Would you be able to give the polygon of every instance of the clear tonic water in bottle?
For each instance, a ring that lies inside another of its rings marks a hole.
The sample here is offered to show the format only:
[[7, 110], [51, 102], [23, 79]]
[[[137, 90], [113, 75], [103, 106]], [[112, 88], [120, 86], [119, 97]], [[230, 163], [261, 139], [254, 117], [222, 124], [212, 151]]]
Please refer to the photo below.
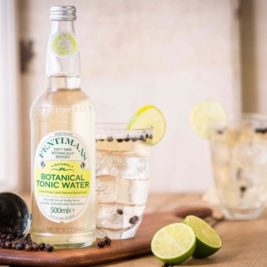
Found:
[[90, 99], [80, 88], [80, 68], [79, 49], [75, 35], [73, 22], [76, 18], [76, 9], [72, 6], [55, 6], [50, 9], [51, 31], [47, 48], [47, 63], [46, 67], [47, 83], [47, 89], [33, 104], [31, 110], [32, 163], [32, 228], [31, 232], [33, 241], [49, 243], [59, 247], [78, 247], [90, 245], [95, 239], [95, 123], [94, 108]]

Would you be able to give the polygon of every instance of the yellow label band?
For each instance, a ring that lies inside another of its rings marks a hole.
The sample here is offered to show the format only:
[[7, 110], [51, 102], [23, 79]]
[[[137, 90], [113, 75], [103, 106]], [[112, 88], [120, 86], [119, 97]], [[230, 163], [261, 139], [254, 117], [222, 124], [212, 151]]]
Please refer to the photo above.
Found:
[[89, 194], [90, 184], [90, 170], [82, 169], [80, 162], [70, 161], [62, 161], [59, 163], [51, 161], [50, 162], [46, 162], [46, 166], [42, 168], [42, 167], [36, 169], [36, 174], [35, 185], [37, 194], [56, 195], [72, 196], [74, 195], [85, 196]]

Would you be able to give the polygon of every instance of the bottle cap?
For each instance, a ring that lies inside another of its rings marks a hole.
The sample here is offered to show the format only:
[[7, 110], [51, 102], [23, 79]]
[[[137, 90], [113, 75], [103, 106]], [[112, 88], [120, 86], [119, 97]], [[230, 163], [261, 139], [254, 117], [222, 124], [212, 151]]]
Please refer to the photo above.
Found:
[[75, 6], [52, 6], [50, 9], [50, 20], [55, 21], [71, 21], [76, 20], [76, 10]]

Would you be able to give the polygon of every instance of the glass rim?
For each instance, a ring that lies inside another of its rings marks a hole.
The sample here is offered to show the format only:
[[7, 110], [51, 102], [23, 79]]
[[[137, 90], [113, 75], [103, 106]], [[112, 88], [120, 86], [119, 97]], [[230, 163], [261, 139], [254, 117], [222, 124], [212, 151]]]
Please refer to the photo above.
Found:
[[214, 130], [219, 130], [225, 128], [245, 127], [258, 128], [266, 128], [267, 126], [267, 114], [257, 113], [249, 113], [243, 112], [245, 113], [241, 113], [239, 117], [231, 117], [227, 119], [224, 121], [212, 121], [210, 127]]
[[127, 129], [127, 123], [108, 123], [102, 122], [100, 123], [96, 123], [96, 137], [97, 139], [110, 137], [121, 138], [125, 138], [129, 137], [130, 138], [144, 136], [149, 136], [153, 134], [153, 128], [151, 127], [147, 128], [133, 129]]
[[256, 121], [263, 121], [263, 120], [267, 122], [267, 114], [257, 113], [242, 113], [241, 116], [242, 114], [241, 120], [247, 121], [245, 120]]

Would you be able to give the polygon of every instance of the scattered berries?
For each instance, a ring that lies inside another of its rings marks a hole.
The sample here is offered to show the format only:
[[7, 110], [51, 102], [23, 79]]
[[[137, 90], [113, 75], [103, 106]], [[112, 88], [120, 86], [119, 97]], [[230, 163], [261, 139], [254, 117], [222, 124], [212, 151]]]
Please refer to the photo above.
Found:
[[106, 246], [110, 246], [112, 242], [112, 240], [108, 237], [106, 236], [102, 239], [98, 240], [97, 244], [98, 248], [104, 248]]
[[105, 238], [104, 236], [104, 241], [107, 246], [111, 245], [111, 241], [112, 242], [110, 238], [106, 236]]
[[32, 241], [30, 234], [28, 234], [23, 239], [22, 237], [23, 235], [18, 231], [12, 231], [12, 229], [6, 228], [0, 226], [0, 248], [7, 249], [12, 249], [30, 251], [41, 251], [46, 250], [44, 251], [52, 252], [55, 248], [51, 245], [42, 243], [38, 244]]
[[100, 248], [104, 248], [106, 244], [104, 240], [100, 240], [97, 242], [97, 246]]

